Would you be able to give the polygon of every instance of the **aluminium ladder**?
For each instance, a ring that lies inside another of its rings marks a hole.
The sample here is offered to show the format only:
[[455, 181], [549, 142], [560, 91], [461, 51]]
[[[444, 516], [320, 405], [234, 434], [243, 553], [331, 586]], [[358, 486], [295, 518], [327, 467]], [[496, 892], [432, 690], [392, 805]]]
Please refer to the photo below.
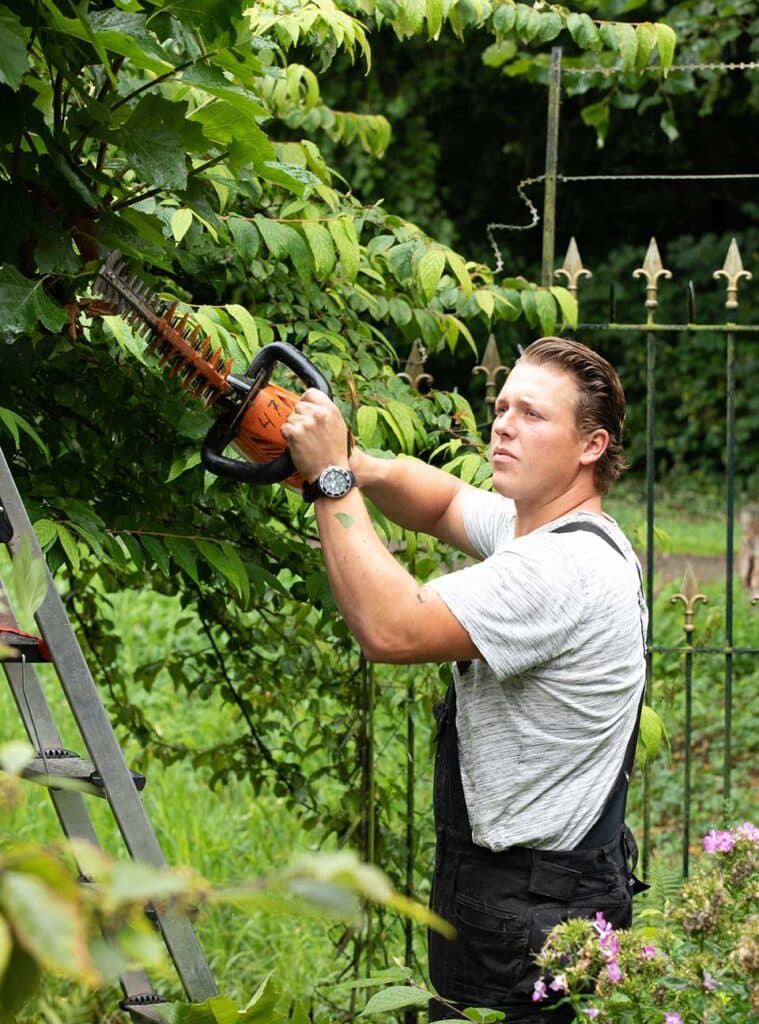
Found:
[[[26, 537], [34, 558], [44, 562], [48, 592], [35, 616], [41, 635], [40, 639], [24, 635], [12, 636], [18, 625], [0, 578], [0, 629], [11, 630], [3, 642], [17, 657], [1, 662], [36, 757], [24, 775], [47, 786], [65, 836], [99, 844], [82, 792], [94, 793], [106, 799], [131, 858], [161, 868], [167, 864], [140, 797], [145, 777], [129, 770], [60, 597], [56, 589], [7, 462], [0, 447], [0, 543], [6, 546], [12, 559]], [[150, 909], [149, 914], [158, 926], [189, 1001], [200, 1002], [218, 993], [215, 982], [187, 915]], [[51, 660], [88, 754], [88, 760], [66, 750], [32, 663]], [[120, 1005], [136, 1020], [165, 1021], [157, 1006], [166, 1002], [153, 988], [144, 969], [126, 972], [119, 980], [125, 997]], [[77, 790], [55, 788], [55, 777], [76, 778]]]

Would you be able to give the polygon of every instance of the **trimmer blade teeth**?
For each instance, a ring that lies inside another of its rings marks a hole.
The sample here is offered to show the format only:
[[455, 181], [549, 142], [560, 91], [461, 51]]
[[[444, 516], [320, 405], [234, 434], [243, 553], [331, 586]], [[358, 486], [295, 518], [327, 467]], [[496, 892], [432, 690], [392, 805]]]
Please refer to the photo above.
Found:
[[177, 312], [178, 304], [158, 298], [146, 283], [130, 272], [120, 253], [115, 250], [109, 253], [94, 282], [93, 291], [109, 300], [137, 335], [143, 336], [147, 344], [148, 352], [157, 356], [160, 365], [169, 367], [170, 376], [175, 377], [193, 395], [202, 396], [207, 407], [231, 389], [226, 378], [232, 367], [232, 359], [221, 367], [222, 355], [220, 350], [213, 351], [211, 338], [199, 324], [193, 323], [188, 311]]

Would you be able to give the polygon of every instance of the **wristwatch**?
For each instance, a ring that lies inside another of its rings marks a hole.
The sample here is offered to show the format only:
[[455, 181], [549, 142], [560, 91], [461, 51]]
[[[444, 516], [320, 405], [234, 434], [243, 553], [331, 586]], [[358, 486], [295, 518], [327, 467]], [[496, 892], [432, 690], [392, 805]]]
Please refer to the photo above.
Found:
[[335, 499], [343, 497], [357, 484], [356, 478], [350, 470], [336, 465], [328, 465], [313, 482], [305, 482], [302, 489], [302, 496], [306, 502], [313, 502], [316, 498], [325, 497]]

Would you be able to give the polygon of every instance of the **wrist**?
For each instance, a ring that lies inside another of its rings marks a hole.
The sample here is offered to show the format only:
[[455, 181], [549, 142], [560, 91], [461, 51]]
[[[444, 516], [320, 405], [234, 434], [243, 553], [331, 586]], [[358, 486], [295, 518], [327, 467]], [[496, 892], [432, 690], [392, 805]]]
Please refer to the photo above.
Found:
[[312, 479], [307, 479], [302, 488], [302, 495], [305, 501], [310, 503], [320, 498], [337, 499], [344, 497], [357, 483], [355, 476], [347, 465], [343, 466], [331, 462]]

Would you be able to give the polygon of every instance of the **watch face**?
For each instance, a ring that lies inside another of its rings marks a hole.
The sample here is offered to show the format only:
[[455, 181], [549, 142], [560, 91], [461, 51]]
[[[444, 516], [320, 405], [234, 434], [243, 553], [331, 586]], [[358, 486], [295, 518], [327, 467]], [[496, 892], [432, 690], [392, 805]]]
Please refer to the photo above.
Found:
[[340, 497], [347, 493], [351, 488], [352, 482], [350, 472], [342, 467], [330, 466], [322, 472], [319, 478], [319, 484], [320, 488], [325, 495], [329, 497]]

